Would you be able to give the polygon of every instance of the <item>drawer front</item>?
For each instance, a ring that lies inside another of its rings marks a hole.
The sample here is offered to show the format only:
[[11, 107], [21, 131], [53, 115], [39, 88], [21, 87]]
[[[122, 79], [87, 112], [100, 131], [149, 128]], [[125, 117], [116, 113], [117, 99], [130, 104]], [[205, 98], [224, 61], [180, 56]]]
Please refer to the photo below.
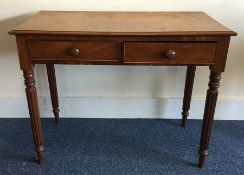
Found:
[[215, 56], [217, 45], [216, 43], [189, 43], [185, 42], [173, 43], [163, 43], [143, 42], [124, 42], [124, 63], [141, 64], [200, 64], [213, 64], [215, 61]]
[[89, 61], [118, 61], [119, 58], [118, 53], [118, 45], [116, 42], [108, 41], [41, 41], [31, 40], [33, 41], [29, 41], [30, 53], [32, 61], [33, 60], [58, 60]]

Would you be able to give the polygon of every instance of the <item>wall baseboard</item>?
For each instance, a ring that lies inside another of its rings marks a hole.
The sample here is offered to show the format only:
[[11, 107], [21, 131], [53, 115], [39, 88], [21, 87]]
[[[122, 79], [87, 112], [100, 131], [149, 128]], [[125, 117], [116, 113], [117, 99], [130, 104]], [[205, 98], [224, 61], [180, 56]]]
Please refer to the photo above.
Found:
[[[182, 99], [175, 99], [169, 98], [155, 99], [133, 98], [106, 98], [84, 97], [59, 97], [61, 111], [60, 116], [64, 118], [160, 118], [177, 119], [181, 118]], [[215, 119], [220, 120], [244, 120], [244, 100], [219, 99], [218, 103], [216, 108]], [[19, 98], [0, 98], [0, 118], [25, 118], [29, 117], [26, 101], [27, 100], [23, 97]], [[202, 119], [204, 108], [205, 100], [197, 99], [193, 99], [189, 118], [192, 119]], [[39, 100], [40, 111], [41, 117], [48, 118], [53, 117], [50, 99], [49, 97], [40, 97]]]

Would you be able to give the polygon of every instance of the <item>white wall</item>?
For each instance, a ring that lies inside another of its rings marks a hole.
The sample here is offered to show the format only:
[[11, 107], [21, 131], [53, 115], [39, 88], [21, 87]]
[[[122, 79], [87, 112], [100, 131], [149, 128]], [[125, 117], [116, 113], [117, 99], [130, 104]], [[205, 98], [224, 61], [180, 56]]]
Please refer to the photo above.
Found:
[[[217, 20], [238, 33], [238, 37], [233, 37], [231, 41], [229, 55], [226, 70], [222, 77], [219, 99], [219, 104], [216, 115], [217, 119], [244, 119], [244, 68], [243, 70], [244, 62], [244, 0], [207, 0], [203, 1], [189, 0], [167, 0], [163, 1], [159, 0], [125, 0], [121, 1], [115, 0], [91, 0], [87, 1], [83, 0], [48, 0], [37, 1], [21, 0], [0, 0], [0, 117], [28, 117], [27, 112], [27, 108], [21, 103], [25, 103], [25, 94], [23, 82], [22, 73], [19, 69], [18, 61], [15, 42], [15, 38], [7, 34], [14, 26], [19, 24], [33, 14], [40, 10], [87, 10], [134, 11], [204, 11]], [[62, 104], [61, 112], [63, 117], [144, 117], [177, 118], [180, 116], [185, 74], [186, 67], [136, 67], [130, 66], [126, 67], [120, 66], [64, 66], [56, 65], [58, 86]], [[209, 71], [207, 67], [199, 67], [197, 70], [193, 95], [193, 99], [192, 118], [201, 118], [207, 86]], [[36, 66], [38, 94], [45, 97], [49, 96], [45, 66], [41, 65]], [[46, 117], [50, 116], [50, 105], [41, 99], [41, 116]], [[65, 105], [69, 100], [72, 104], [76, 101], [75, 107], [71, 110], [69, 105]], [[168, 107], [166, 113], [158, 113], [157, 111], [163, 108]], [[96, 108], [92, 105], [103, 106], [103, 108]], [[154, 103], [161, 104], [163, 105], [154, 105]], [[111, 111], [112, 106], [115, 112]], [[173, 103], [176, 99], [178, 103]], [[197, 103], [201, 106], [196, 107]], [[133, 98], [133, 104], [130, 103]]]

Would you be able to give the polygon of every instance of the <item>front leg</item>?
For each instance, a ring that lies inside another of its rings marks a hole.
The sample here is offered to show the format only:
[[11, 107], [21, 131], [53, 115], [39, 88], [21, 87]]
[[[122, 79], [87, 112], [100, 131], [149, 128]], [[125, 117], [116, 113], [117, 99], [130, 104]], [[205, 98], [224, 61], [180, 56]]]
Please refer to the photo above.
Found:
[[31, 123], [34, 141], [35, 145], [35, 149], [38, 163], [41, 163], [43, 159], [43, 149], [42, 132], [40, 118], [38, 103], [36, 87], [35, 86], [34, 72], [33, 68], [28, 70], [23, 70], [23, 74], [25, 79], [26, 91], [26, 95], [28, 104], [29, 112]]
[[208, 147], [210, 138], [211, 130], [213, 122], [215, 110], [218, 94], [218, 90], [220, 82], [221, 76], [221, 72], [219, 72], [212, 70], [211, 69], [209, 85], [208, 83], [209, 88], [207, 92], [205, 107], [203, 119], [202, 127], [200, 144], [199, 157], [199, 166], [201, 169], [204, 165], [204, 162], [207, 154], [208, 152]]

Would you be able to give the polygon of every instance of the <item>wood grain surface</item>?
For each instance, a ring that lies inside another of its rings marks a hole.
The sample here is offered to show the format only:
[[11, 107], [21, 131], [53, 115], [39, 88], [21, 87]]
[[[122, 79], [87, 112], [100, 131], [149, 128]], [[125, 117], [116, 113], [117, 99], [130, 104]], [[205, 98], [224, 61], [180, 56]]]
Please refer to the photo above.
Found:
[[[124, 51], [124, 63], [134, 63], [138, 64], [142, 63], [159, 64], [164, 64], [168, 65], [172, 64], [176, 65], [177, 64], [199, 64], [197, 65], [206, 64], [214, 64], [215, 60], [214, 62], [216, 52], [216, 48], [217, 44], [215, 43], [190, 43], [186, 42], [178, 43], [174, 43], [142, 42], [125, 42]], [[167, 58], [166, 53], [171, 50], [175, 52], [175, 56], [172, 58]]]
[[[97, 60], [102, 61], [107, 61], [112, 60], [117, 61], [118, 59], [118, 45], [116, 42], [108, 41], [36, 41], [34, 40], [29, 42], [30, 53], [32, 61], [33, 60], [78, 60], [95, 61]], [[80, 52], [76, 55], [72, 55], [72, 48], [75, 48]]]
[[18, 34], [22, 33], [35, 34], [63, 34], [86, 35], [236, 35], [236, 33], [223, 26], [203, 12], [91, 12], [69, 11], [40, 11], [30, 19], [13, 29], [9, 34]]

